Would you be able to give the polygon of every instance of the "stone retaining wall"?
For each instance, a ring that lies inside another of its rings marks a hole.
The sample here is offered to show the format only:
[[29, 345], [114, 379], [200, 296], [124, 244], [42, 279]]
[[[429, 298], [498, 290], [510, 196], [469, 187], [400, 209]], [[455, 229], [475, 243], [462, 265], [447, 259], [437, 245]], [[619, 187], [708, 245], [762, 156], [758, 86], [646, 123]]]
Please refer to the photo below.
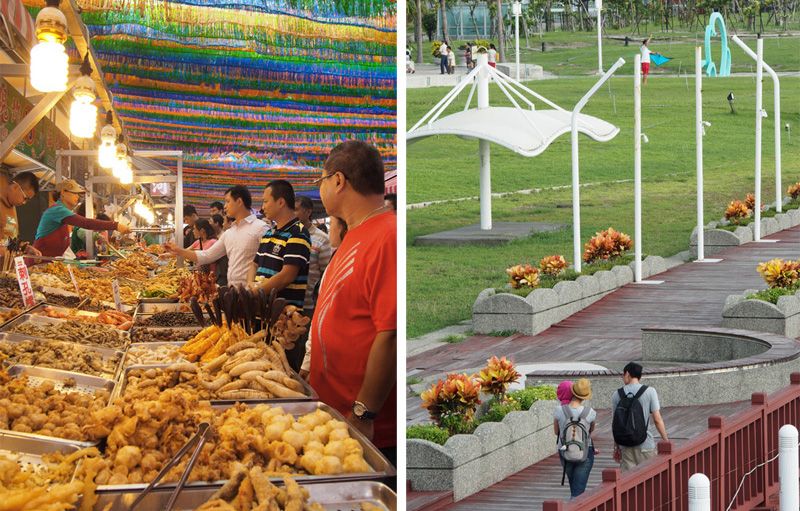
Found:
[[[613, 267], [610, 271], [600, 271], [591, 276], [583, 275], [572, 281], [563, 281], [558, 283], [551, 289], [539, 288], [532, 291], [526, 298], [509, 293], [497, 293], [493, 288], [487, 288], [480, 293], [473, 307], [473, 319], [472, 328], [475, 333], [485, 334], [498, 331], [513, 330], [526, 335], [535, 335], [594, 303], [615, 290], [633, 281], [634, 277], [633, 268], [634, 262], [629, 265]], [[648, 278], [666, 270], [666, 264], [663, 258], [656, 256], [649, 256], [642, 261], [642, 278]]]
[[727, 297], [722, 313], [724, 328], [737, 328], [763, 332], [768, 332], [794, 339], [800, 337], [800, 294], [780, 296], [776, 305], [762, 300], [744, 298], [747, 296], [756, 293], [758, 290], [746, 290], [742, 295], [731, 295]]
[[[753, 392], [771, 393], [789, 384], [789, 373], [800, 371], [800, 342], [778, 335], [740, 330], [694, 327], [653, 327], [642, 331], [642, 364], [644, 368], [643, 383], [656, 388], [661, 406], [699, 406], [748, 400]], [[545, 384], [556, 385], [566, 379], [574, 381], [584, 377], [590, 379], [594, 397], [587, 403], [597, 409], [610, 408], [612, 394], [623, 385], [621, 371], [604, 370], [600, 371], [536, 371], [526, 375], [526, 385], [532, 386]], [[647, 360], [657, 360], [652, 357], [662, 357], [672, 360], [684, 359], [685, 364], [668, 367], [648, 367]], [[698, 361], [691, 359], [698, 350], [708, 350], [705, 360]], [[750, 355], [730, 361], [730, 357], [737, 355]], [[719, 343], [719, 349], [710, 350], [714, 343]], [[738, 348], [730, 348], [735, 343], [742, 343]], [[708, 360], [713, 356], [720, 361]]]
[[426, 440], [416, 439], [406, 439], [406, 473], [414, 491], [453, 491], [454, 501], [459, 501], [490, 486], [555, 453], [552, 413], [559, 401], [536, 401], [528, 411], [510, 412], [501, 422], [481, 424], [472, 435], [454, 435], [442, 446]]
[[[754, 241], [755, 223], [752, 222], [746, 226], [737, 227], [734, 232], [715, 228], [721, 224], [717, 222], [709, 222], [704, 233], [704, 256], [710, 256], [729, 248]], [[761, 238], [795, 226], [800, 225], [800, 209], [792, 209], [769, 218], [761, 218]], [[690, 238], [690, 257], [697, 258], [697, 227], [695, 227]]]

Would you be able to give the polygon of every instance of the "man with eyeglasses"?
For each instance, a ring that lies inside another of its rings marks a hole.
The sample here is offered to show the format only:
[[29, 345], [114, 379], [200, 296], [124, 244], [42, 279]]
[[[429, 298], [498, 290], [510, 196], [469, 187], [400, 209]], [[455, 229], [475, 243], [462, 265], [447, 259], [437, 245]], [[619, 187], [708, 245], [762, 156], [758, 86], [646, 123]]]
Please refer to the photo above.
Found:
[[[23, 172], [15, 175], [7, 185], [0, 188], [0, 260], [5, 258], [8, 240], [19, 237], [19, 230], [16, 207], [23, 205], [33, 198], [39, 190], [38, 178], [31, 172]], [[26, 247], [26, 254], [33, 255], [42, 255], [31, 244]]]
[[384, 203], [384, 165], [380, 154], [376, 148], [364, 142], [351, 140], [336, 146], [329, 155], [320, 178], [316, 180], [322, 201], [328, 213], [344, 220], [349, 228], [347, 234], [324, 274], [311, 326], [310, 383], [322, 400], [347, 417], [348, 421], [374, 443], [392, 462], [396, 464], [396, 431], [397, 413], [396, 390], [397, 324], [397, 216]]

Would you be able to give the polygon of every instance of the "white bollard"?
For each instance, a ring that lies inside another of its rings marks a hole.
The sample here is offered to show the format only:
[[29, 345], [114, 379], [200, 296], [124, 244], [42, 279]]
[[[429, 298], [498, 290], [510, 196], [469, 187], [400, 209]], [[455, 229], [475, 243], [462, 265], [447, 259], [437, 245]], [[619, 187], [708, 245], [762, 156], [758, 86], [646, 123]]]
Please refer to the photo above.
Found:
[[780, 511], [798, 511], [800, 508], [800, 483], [798, 463], [798, 430], [795, 426], [786, 424], [779, 431], [779, 483]]
[[688, 480], [688, 511], [711, 511], [710, 479], [702, 473], [696, 473]]

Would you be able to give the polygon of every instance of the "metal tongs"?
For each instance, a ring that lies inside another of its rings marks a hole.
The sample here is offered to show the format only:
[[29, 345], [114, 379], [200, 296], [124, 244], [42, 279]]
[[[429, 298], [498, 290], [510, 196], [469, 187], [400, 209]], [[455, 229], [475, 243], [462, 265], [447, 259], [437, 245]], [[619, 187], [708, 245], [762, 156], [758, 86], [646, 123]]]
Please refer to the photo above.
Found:
[[186, 453], [194, 446], [194, 450], [186, 468], [183, 473], [164, 510], [165, 511], [171, 511], [177, 499], [185, 484], [188, 477], [207, 438], [210, 427], [209, 422], [203, 422], [199, 424], [197, 432], [163, 468], [149, 485], [141, 493], [128, 508], [128, 511], [132, 511], [156, 485], [173, 467], [177, 465]]

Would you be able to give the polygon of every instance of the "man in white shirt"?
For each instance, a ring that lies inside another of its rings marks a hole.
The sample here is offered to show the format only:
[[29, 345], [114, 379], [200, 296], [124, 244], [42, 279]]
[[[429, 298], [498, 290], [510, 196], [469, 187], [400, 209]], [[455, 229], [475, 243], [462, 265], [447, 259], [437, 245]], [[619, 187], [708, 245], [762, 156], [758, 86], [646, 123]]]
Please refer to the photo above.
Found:
[[440, 74], [449, 73], [449, 50], [446, 39], [445, 41], [444, 39], [439, 49], [440, 57]]
[[170, 253], [198, 263], [200, 265], [212, 263], [226, 255], [228, 256], [228, 266], [227, 279], [228, 285], [246, 284], [247, 273], [252, 263], [263, 235], [268, 229], [266, 223], [256, 218], [250, 211], [252, 200], [249, 190], [244, 185], [237, 185], [226, 190], [224, 208], [226, 216], [235, 220], [229, 229], [223, 232], [218, 241], [209, 250], [195, 251], [178, 248], [174, 243], [168, 242], [163, 245]]

